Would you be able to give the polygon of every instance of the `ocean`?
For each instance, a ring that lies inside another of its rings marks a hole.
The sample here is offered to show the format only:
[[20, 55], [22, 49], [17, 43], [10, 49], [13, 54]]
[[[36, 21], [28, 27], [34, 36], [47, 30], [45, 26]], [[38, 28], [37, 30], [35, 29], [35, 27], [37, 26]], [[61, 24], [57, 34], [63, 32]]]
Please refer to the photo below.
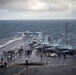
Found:
[[43, 35], [44, 36], [48, 34], [50, 36], [51, 42], [51, 43], [56, 42], [60, 39], [61, 39], [60, 44], [65, 44], [65, 39], [66, 35], [65, 37], [66, 33], [66, 22], [68, 27], [67, 28], [68, 42], [69, 40], [68, 44], [74, 46], [76, 46], [76, 20], [0, 20], [0, 49], [5, 46], [9, 45], [11, 42], [12, 44], [18, 40], [22, 39], [24, 36], [24, 34], [23, 33], [28, 30], [28, 31], [35, 32], [41, 32]]

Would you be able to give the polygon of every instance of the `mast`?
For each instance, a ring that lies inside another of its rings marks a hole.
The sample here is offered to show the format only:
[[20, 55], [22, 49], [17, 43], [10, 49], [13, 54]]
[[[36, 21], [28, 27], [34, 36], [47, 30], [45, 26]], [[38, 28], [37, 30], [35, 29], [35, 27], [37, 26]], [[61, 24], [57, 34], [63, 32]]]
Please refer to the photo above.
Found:
[[68, 45], [68, 29], [67, 31], [68, 25], [67, 27], [68, 24], [66, 22], [66, 45]]

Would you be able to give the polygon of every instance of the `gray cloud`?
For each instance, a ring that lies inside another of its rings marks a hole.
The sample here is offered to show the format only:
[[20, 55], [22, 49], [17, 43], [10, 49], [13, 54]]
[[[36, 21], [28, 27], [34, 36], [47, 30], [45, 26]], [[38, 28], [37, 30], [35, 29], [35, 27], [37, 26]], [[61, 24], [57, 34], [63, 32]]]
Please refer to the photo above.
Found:
[[4, 17], [8, 17], [9, 15], [9, 17], [13, 15], [13, 19], [15, 15], [16, 16], [19, 18], [18, 16], [25, 18], [25, 17], [28, 18], [26, 17], [32, 18], [32, 17], [37, 18], [41, 17], [39, 18], [45, 18], [43, 17], [48, 18], [52, 18], [50, 17], [55, 18], [60, 18], [58, 17], [62, 18], [66, 18], [70, 17], [71, 18], [72, 17], [73, 19], [73, 16], [76, 17], [75, 13], [76, 9], [76, 0], [0, 0], [0, 18]]
[[69, 6], [66, 4], [65, 3], [63, 0], [53, 0], [55, 1], [51, 0], [0, 0], [0, 8], [5, 9], [19, 10], [25, 10], [23, 11], [29, 10], [27, 11], [31, 10], [36, 11], [34, 10], [38, 11], [36, 10], [40, 11], [39, 10], [41, 11], [48, 10], [52, 11], [50, 10], [54, 11], [52, 10], [56, 11], [55, 10], [57, 11], [57, 9], [60, 10], [58, 9], [62, 10], [63, 8], [63, 10], [67, 8]]

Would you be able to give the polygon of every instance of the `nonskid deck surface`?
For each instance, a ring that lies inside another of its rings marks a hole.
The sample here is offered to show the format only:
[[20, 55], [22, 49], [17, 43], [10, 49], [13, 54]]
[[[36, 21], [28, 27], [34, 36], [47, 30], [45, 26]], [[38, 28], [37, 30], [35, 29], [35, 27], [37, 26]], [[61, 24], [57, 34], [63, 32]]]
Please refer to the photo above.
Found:
[[[76, 55], [72, 56], [68, 56], [68, 54], [65, 59], [63, 55], [61, 55], [59, 59], [58, 55], [57, 57], [47, 57], [46, 53], [42, 52], [42, 53], [38, 51], [38, 50], [33, 49], [31, 54], [30, 55], [26, 55], [25, 52], [25, 51], [28, 47], [28, 43], [30, 39], [30, 36], [26, 41], [26, 37], [20, 40], [18, 40], [12, 44], [10, 44], [0, 49], [2, 50], [6, 49], [7, 52], [9, 50], [7, 49], [12, 49], [17, 47], [17, 48], [21, 46], [23, 46], [24, 50], [22, 54], [20, 55], [18, 54], [13, 57], [12, 60], [8, 61], [7, 67], [1, 68], [0, 69], [0, 75], [21, 75], [19, 74], [28, 75], [35, 75], [33, 74], [38, 75], [42, 75], [40, 74], [45, 75], [75, 75], [76, 73]], [[35, 66], [18, 65], [18, 63], [25, 63], [26, 59], [27, 59], [30, 64], [30, 62], [35, 63], [44, 63], [44, 66], [40, 66], [36, 65], [38, 66], [34, 65]], [[3, 57], [5, 62], [6, 58], [2, 53], [1, 51], [0, 53], [0, 57]], [[40, 56], [42, 54], [42, 59]]]
[[[39, 74], [46, 75], [48, 74], [51, 75], [49, 74], [54, 75], [52, 74], [56, 75], [56, 74], [60, 75], [61, 74], [66, 75], [70, 74], [69, 75], [75, 75], [76, 71], [76, 56], [72, 57], [74, 56], [66, 56], [66, 58], [65, 60], [62, 54], [60, 58], [58, 56], [53, 58], [54, 57], [48, 57], [44, 54], [42, 54], [43, 56], [41, 61], [40, 54], [38, 55], [36, 55], [32, 57], [30, 56], [32, 55], [28, 56], [28, 55], [24, 57], [24, 56], [23, 54], [20, 58], [16, 58], [18, 59], [14, 62], [12, 59], [11, 64], [12, 65], [5, 67], [7, 68], [0, 68], [0, 75], [12, 75], [17, 74], [15, 75], [23, 73], [25, 75], [30, 75], [31, 73], [31, 75], [35, 74], [36, 75], [41, 75]], [[16, 63], [24, 63], [27, 58], [30, 64], [30, 62], [35, 63], [33, 62], [40, 63], [44, 63], [44, 66], [37, 66], [39, 65], [35, 66], [37, 65], [31, 66], [28, 65], [28, 69], [29, 69], [27, 72], [27, 65], [19, 65]], [[25, 71], [22, 70], [26, 69], [25, 70]], [[73, 71], [73, 74], [72, 73]]]

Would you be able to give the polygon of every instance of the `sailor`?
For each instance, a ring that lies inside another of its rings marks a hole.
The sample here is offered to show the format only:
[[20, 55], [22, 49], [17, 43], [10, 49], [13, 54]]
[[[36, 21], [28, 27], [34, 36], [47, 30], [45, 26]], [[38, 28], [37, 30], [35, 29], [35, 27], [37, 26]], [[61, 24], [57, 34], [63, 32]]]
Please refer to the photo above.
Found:
[[43, 50], [43, 51], [45, 55], [45, 50]]
[[12, 59], [12, 52], [10, 55]]
[[3, 58], [1, 58], [1, 62], [3, 62]]
[[66, 54], [64, 52], [63, 57], [64, 55], [64, 60], [66, 58]]
[[40, 56], [42, 61], [42, 54]]
[[61, 54], [59, 53], [58, 54], [60, 59]]
[[5, 68], [7, 64], [5, 60], [4, 64]]

